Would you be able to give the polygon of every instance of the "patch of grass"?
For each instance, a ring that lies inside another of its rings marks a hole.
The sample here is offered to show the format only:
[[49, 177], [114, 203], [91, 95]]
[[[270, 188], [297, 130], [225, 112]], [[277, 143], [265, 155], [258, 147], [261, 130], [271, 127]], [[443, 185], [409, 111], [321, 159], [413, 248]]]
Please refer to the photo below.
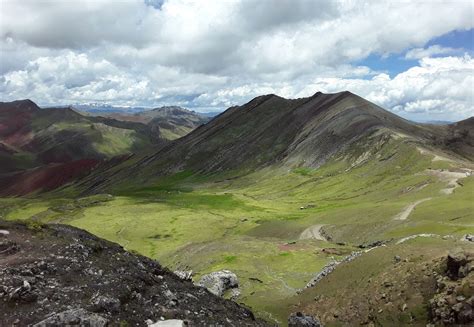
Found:
[[238, 256], [232, 255], [227, 255], [229, 256], [225, 256], [224, 259], [224, 263], [228, 264], [233, 262], [236, 261], [237, 257]]
[[314, 169], [306, 167], [301, 167], [293, 169], [293, 171], [295, 174], [299, 174], [303, 176], [310, 176], [314, 173]]

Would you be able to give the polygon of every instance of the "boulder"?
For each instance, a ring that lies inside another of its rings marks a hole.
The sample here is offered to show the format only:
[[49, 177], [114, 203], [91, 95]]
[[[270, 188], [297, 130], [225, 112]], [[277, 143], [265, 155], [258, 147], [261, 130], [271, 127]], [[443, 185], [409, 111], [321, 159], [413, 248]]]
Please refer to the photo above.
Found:
[[156, 322], [149, 325], [147, 326], [150, 327], [184, 327], [187, 325], [183, 320], [175, 319], [168, 319], [170, 320], [165, 320]]
[[108, 321], [104, 318], [97, 314], [87, 312], [87, 311], [81, 308], [76, 308], [53, 314], [47, 318], [33, 325], [33, 327], [65, 326], [73, 325], [74, 326], [104, 327], [107, 326]]
[[293, 313], [289, 316], [288, 321], [288, 326], [291, 327], [323, 327], [323, 326], [318, 319], [308, 315], [306, 315], [300, 312], [296, 312], [298, 313]]
[[8, 296], [9, 300], [16, 302], [23, 302], [27, 303], [36, 301], [37, 297], [38, 299], [38, 294], [34, 291], [33, 291], [31, 286], [29, 282], [27, 280], [23, 280], [23, 285], [11, 291]]
[[226, 291], [230, 289], [237, 288], [238, 286], [238, 280], [236, 274], [228, 270], [224, 270], [220, 271], [214, 272], [203, 276], [197, 284], [199, 286], [203, 287], [207, 289], [212, 293], [218, 296], [223, 296]]
[[174, 274], [178, 276], [180, 279], [185, 280], [192, 280], [193, 272], [192, 270], [185, 271], [177, 270], [178, 271], [174, 271]]
[[0, 256], [1, 254], [6, 255], [10, 255], [15, 253], [18, 252], [19, 248], [17, 244], [15, 242], [9, 241], [1, 241], [0, 244]]
[[447, 259], [447, 274], [450, 278], [455, 279], [462, 278], [466, 276], [473, 270], [474, 254], [464, 251], [460, 249], [456, 249], [449, 252]]
[[120, 302], [118, 299], [110, 297], [99, 295], [97, 294], [91, 298], [91, 310], [95, 312], [118, 312], [120, 309]]

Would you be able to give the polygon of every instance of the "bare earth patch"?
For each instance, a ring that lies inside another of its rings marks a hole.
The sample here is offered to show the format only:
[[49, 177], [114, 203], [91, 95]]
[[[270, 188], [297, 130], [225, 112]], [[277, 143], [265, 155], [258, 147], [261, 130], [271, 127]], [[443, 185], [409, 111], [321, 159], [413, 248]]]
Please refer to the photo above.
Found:
[[310, 226], [301, 233], [299, 238], [300, 240], [307, 239], [312, 239], [326, 241], [326, 239], [321, 233], [321, 228], [325, 225], [318, 224]]
[[430, 197], [428, 198], [422, 199], [414, 202], [409, 205], [406, 207], [398, 214], [394, 217], [394, 220], [406, 220], [414, 209], [415, 209], [416, 206], [424, 202], [433, 199]]
[[455, 188], [460, 186], [458, 182], [459, 179], [468, 177], [471, 175], [472, 171], [466, 168], [461, 172], [455, 172], [446, 170], [438, 169], [439, 170], [431, 169], [427, 170], [428, 174], [435, 176], [441, 181], [447, 183], [447, 188], [441, 190], [441, 193], [446, 194], [452, 194]]

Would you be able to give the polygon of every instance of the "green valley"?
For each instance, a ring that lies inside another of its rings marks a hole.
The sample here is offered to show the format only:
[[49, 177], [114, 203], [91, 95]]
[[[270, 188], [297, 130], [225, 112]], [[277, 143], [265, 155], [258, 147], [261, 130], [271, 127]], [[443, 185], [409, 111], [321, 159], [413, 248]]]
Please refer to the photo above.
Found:
[[[283, 324], [294, 305], [311, 305], [313, 288], [299, 294], [309, 280], [332, 260], [342, 258], [368, 244], [382, 240], [387, 241], [385, 249], [377, 249], [347, 264], [347, 269], [366, 260], [389, 261], [395, 255], [428, 253], [435, 257], [441, 256], [453, 246], [468, 246], [460, 239], [466, 234], [474, 234], [472, 196], [474, 192], [474, 177], [469, 175], [473, 164], [464, 160], [436, 160], [433, 154], [422, 153], [410, 141], [394, 137], [385, 142], [377, 153], [363, 160], [352, 156], [332, 160], [317, 168], [290, 168], [286, 166], [273, 166], [248, 174], [233, 170], [227, 172], [200, 174], [189, 171], [158, 179], [151, 187], [132, 186], [112, 195], [94, 195], [72, 200], [61, 197], [60, 193], [28, 199], [2, 199], [3, 216], [8, 219], [27, 219], [41, 223], [64, 223], [85, 229], [103, 238], [117, 242], [129, 250], [133, 250], [155, 259], [174, 270], [194, 270], [196, 281], [204, 273], [225, 269], [235, 272], [240, 280], [241, 295], [238, 301], [250, 306], [259, 316]], [[447, 195], [443, 190], [452, 186], [431, 171], [463, 172], [464, 176], [456, 181], [460, 185]], [[323, 235], [320, 239], [314, 237], [299, 239], [304, 230], [315, 225]], [[421, 199], [430, 199], [419, 204], [402, 220], [396, 218], [406, 207]], [[369, 265], [363, 272], [364, 276], [376, 276], [383, 267]], [[394, 311], [378, 313], [376, 319], [394, 319]], [[401, 239], [419, 234], [433, 234], [428, 237], [418, 237], [397, 245]], [[424, 323], [428, 320], [426, 310], [416, 316], [417, 323]], [[363, 277], [351, 273], [343, 279], [354, 282]], [[330, 296], [333, 291], [322, 289], [318, 294]], [[414, 302], [418, 306], [426, 305], [425, 300], [421, 299]], [[416, 246], [412, 253], [404, 248]], [[62, 192], [74, 192], [68, 188]]]

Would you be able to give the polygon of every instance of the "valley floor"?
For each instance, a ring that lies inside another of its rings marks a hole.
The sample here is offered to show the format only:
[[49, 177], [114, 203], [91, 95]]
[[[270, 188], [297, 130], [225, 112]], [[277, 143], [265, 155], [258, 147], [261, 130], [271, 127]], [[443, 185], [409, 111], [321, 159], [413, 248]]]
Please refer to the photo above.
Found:
[[[249, 305], [260, 317], [284, 324], [289, 313], [300, 309], [320, 316], [326, 325], [340, 325], [345, 321], [399, 323], [427, 323], [427, 300], [434, 291], [429, 278], [416, 286], [406, 282], [416, 272], [445, 256], [450, 249], [472, 247], [472, 243], [460, 240], [467, 234], [474, 234], [474, 177], [470, 173], [473, 166], [469, 163], [433, 159], [432, 155], [420, 152], [414, 147], [399, 142], [386, 147], [375, 157], [370, 157], [353, 167], [342, 160], [331, 162], [317, 169], [277, 167], [269, 168], [236, 178], [239, 172], [198, 177], [186, 171], [163, 179], [153, 187], [136, 187], [110, 195], [104, 194], [74, 199], [65, 197], [5, 198], [0, 201], [0, 214], [6, 219], [29, 219], [40, 222], [59, 222], [79, 227], [155, 259], [172, 270], [194, 270], [196, 280], [205, 273], [225, 269], [235, 272], [239, 278], [241, 294], [237, 301]], [[363, 254], [351, 261], [342, 264], [315, 287], [301, 292], [307, 283], [330, 262], [343, 259], [356, 251], [370, 247], [370, 243], [386, 245]], [[386, 281], [398, 286], [389, 290], [381, 286]], [[376, 301], [361, 301], [369, 292]], [[394, 264], [394, 257], [400, 257], [401, 263]], [[388, 296], [395, 298], [386, 302]]]

